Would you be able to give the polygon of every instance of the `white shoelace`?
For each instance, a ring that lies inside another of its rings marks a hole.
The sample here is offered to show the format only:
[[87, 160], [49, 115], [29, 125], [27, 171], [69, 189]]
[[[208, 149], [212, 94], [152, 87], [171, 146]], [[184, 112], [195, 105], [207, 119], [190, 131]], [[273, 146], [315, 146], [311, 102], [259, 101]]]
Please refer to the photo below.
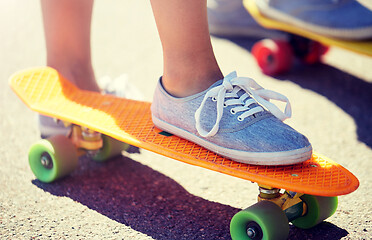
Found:
[[[195, 113], [196, 127], [199, 134], [203, 137], [208, 137], [213, 136], [219, 131], [219, 124], [223, 114], [223, 108], [227, 106], [238, 105], [230, 110], [231, 114], [242, 113], [236, 118], [240, 121], [242, 121], [246, 118], [260, 112], [264, 111], [265, 108], [282, 121], [291, 117], [292, 112], [290, 103], [287, 97], [274, 91], [267, 90], [262, 87], [251, 78], [236, 77], [229, 80], [230, 79], [225, 78], [222, 84], [211, 89], [207, 92], [200, 106]], [[216, 102], [217, 115], [215, 124], [209, 132], [202, 128], [200, 121], [201, 112], [208, 98], [212, 98], [212, 100]], [[283, 113], [277, 106], [270, 102], [271, 99], [287, 103]], [[241, 89], [245, 91], [245, 93], [239, 97], [237, 94]], [[256, 103], [256, 104], [253, 108], [248, 107]]]

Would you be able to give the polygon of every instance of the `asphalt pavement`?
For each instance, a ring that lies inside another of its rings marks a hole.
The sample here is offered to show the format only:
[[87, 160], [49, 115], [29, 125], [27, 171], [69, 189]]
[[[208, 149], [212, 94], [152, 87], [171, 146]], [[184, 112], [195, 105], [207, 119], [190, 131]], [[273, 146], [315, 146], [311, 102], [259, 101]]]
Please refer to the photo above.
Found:
[[[182, 163], [142, 150], [140, 154], [122, 156], [102, 164], [94, 162], [87, 158], [81, 158], [79, 168], [70, 176], [51, 184], [44, 184], [35, 179], [28, 165], [27, 155], [29, 146], [39, 139], [36, 115], [23, 104], [9, 88], [8, 79], [11, 74], [21, 69], [45, 65], [45, 47], [39, 1], [0, 0], [0, 202], [0, 239], [230, 239], [229, 224], [231, 217], [238, 211], [255, 203], [257, 194], [257, 185], [246, 181]], [[339, 207], [334, 215], [313, 229], [305, 230], [290, 227], [290, 239], [372, 239], [371, 173], [372, 163], [372, 59], [340, 49], [331, 49], [321, 64], [310, 66], [299, 64], [289, 73], [275, 78], [263, 75], [260, 71], [250, 52], [254, 40], [241, 38], [229, 39], [213, 37], [212, 41], [217, 59], [225, 75], [236, 70], [240, 76], [251, 76], [264, 87], [283, 93], [291, 100], [294, 115], [287, 123], [307, 136], [316, 151], [338, 162], [355, 174], [361, 183], [359, 189], [351, 194], [339, 197]], [[151, 101], [156, 82], [162, 71], [162, 52], [149, 1], [109, 1], [97, 0], [94, 8], [92, 31], [92, 45], [93, 63], [97, 78], [107, 75], [114, 78], [124, 73], [128, 75], [129, 81], [141, 91], [146, 100]]]

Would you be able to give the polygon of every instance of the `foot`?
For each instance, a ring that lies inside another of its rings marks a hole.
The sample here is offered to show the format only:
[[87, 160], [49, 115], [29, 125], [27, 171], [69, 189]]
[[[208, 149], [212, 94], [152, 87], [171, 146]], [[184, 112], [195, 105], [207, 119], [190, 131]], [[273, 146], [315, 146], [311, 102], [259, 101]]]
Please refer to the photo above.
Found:
[[[143, 96], [134, 86], [129, 83], [127, 75], [124, 74], [114, 79], [110, 79], [110, 77], [106, 76], [98, 80], [98, 85], [101, 90], [102, 94], [107, 94], [114, 95], [118, 97], [133, 99], [138, 100], [143, 100]], [[42, 138], [46, 138], [57, 135], [66, 135], [70, 132], [71, 128], [70, 126], [65, 126], [63, 122], [54, 119], [43, 115], [38, 116], [39, 127], [40, 133]]]
[[47, 138], [58, 135], [62, 135], [66, 136], [70, 132], [71, 128], [70, 126], [66, 126], [63, 122], [47, 116], [41, 115], [39, 113], [38, 118], [38, 124], [41, 138]]
[[123, 74], [118, 77], [114, 79], [112, 79], [108, 76], [103, 77], [98, 80], [98, 84], [100, 88], [102, 93], [105, 94], [113, 95], [122, 98], [132, 99], [135, 100], [141, 101], [145, 100], [141, 92], [133, 85], [129, 82], [129, 77], [125, 74]]
[[[264, 89], [251, 78], [240, 78], [233, 72], [204, 91], [188, 97], [178, 98], [172, 96], [166, 92], [160, 79], [156, 89], [151, 109], [154, 124], [161, 129], [189, 140], [223, 156], [240, 162], [261, 165], [284, 165], [298, 163], [309, 159], [313, 151], [308, 139], [281, 121], [291, 116], [290, 104], [286, 97], [278, 93]], [[272, 99], [287, 102], [284, 112], [268, 101]]]
[[291, 24], [311, 32], [330, 37], [349, 40], [360, 40], [372, 38], [372, 11], [354, 0], [302, 0], [298, 1], [286, 0], [255, 0], [260, 12], [267, 17]]
[[208, 20], [210, 33], [214, 35], [224, 36], [229, 37], [233, 36], [256, 37], [260, 38], [269, 37], [273, 38], [278, 37], [284, 35], [278, 31], [266, 29], [260, 26], [250, 15], [244, 7], [241, 0], [208, 0]]

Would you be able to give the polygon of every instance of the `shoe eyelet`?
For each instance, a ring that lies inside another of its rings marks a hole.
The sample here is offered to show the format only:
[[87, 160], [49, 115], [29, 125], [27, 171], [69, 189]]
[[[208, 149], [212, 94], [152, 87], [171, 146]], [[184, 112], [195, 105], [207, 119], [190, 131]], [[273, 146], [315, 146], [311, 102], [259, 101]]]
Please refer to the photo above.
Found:
[[237, 116], [238, 121], [240, 121], [240, 122], [244, 120], [240, 115], [238, 118]]
[[224, 102], [223, 107], [226, 108], [227, 106], [226, 102], [225, 104]]
[[236, 111], [234, 109], [230, 109], [230, 113], [232, 114], [236, 114]]
[[212, 97], [212, 101], [215, 102], [217, 101], [217, 98], [216, 97]]

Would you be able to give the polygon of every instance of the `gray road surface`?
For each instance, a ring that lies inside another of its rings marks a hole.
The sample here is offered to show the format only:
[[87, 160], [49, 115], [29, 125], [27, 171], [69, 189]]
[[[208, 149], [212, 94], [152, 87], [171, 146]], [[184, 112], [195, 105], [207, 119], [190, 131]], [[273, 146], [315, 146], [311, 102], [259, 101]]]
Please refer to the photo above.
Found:
[[[39, 139], [35, 116], [13, 93], [8, 86], [8, 77], [15, 71], [34, 66], [45, 65], [45, 51], [39, 1], [0, 0], [0, 9], [0, 131], [0, 239], [229, 239], [229, 221], [236, 212], [255, 203], [257, 185], [239, 179], [191, 166], [148, 152], [117, 158], [105, 164], [99, 164], [82, 157], [78, 170], [70, 176], [52, 184], [44, 184], [35, 179], [28, 166], [27, 155], [29, 146]], [[372, 62], [370, 58], [337, 49], [332, 50], [320, 65], [312, 66], [299, 66], [291, 73], [275, 78], [262, 75], [249, 51], [253, 42], [246, 39], [228, 39], [212, 38], [218, 60], [225, 74], [237, 69], [239, 75], [252, 77], [265, 87], [285, 94], [292, 101], [294, 116], [288, 123], [308, 136], [317, 151], [339, 162], [355, 174], [360, 179], [360, 187], [356, 192], [339, 198], [339, 208], [333, 217], [311, 230], [290, 229], [290, 239], [371, 239], [372, 231], [371, 176], [372, 160]], [[156, 82], [162, 71], [161, 47], [157, 34], [149, 2], [136, 0], [120, 1], [99, 1], [95, 4], [92, 31], [92, 46], [94, 67], [98, 78], [107, 75], [114, 77], [126, 72], [131, 81], [150, 102]]]

